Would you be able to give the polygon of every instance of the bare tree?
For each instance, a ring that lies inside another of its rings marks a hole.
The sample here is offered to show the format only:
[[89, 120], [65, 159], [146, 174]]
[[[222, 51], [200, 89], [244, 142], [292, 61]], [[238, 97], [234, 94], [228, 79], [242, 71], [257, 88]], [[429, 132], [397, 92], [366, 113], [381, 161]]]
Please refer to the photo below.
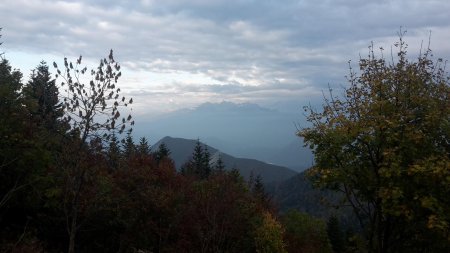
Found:
[[98, 67], [90, 71], [90, 80], [87, 85], [83, 82], [87, 79], [84, 75], [88, 72], [87, 67], [81, 68], [82, 56], [78, 58], [75, 64], [65, 58], [63, 72], [59, 69], [56, 63], [52, 63], [57, 71], [56, 78], [62, 79], [61, 86], [63, 90], [62, 95], [63, 108], [65, 112], [64, 121], [70, 125], [70, 145], [66, 145], [64, 153], [60, 159], [64, 174], [65, 189], [64, 194], [64, 208], [69, 238], [69, 244], [68, 253], [75, 252], [75, 240], [77, 232], [82, 224], [79, 220], [80, 200], [87, 177], [95, 174], [87, 160], [88, 141], [96, 139], [109, 140], [114, 132], [123, 133], [128, 125], [135, 125], [130, 114], [124, 118], [118, 110], [122, 107], [126, 107], [134, 101], [120, 95], [120, 88], [116, 87], [118, 80], [121, 75], [120, 66], [113, 58], [113, 53], [111, 49], [108, 59], [102, 59]]

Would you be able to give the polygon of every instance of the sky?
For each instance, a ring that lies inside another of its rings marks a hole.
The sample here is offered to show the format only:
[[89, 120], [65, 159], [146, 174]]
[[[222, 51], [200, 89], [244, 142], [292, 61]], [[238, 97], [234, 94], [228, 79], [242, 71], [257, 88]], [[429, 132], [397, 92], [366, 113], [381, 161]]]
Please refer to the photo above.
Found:
[[62, 64], [64, 57], [74, 62], [81, 54], [88, 69], [96, 67], [98, 60], [108, 55], [110, 49], [114, 50], [115, 59], [122, 65], [122, 77], [118, 83], [124, 94], [133, 97], [135, 102], [133, 109], [136, 115], [157, 115], [183, 108], [194, 107], [202, 103], [229, 101], [237, 103], [255, 103], [269, 107], [289, 107], [299, 109], [304, 105], [321, 99], [322, 93], [328, 87], [345, 87], [349, 59], [355, 68], [360, 57], [367, 55], [369, 45], [373, 42], [376, 48], [383, 47], [388, 55], [400, 29], [407, 30], [405, 38], [409, 46], [410, 55], [417, 56], [423, 41], [426, 46], [431, 31], [431, 47], [436, 56], [450, 60], [450, 1], [446, 0], [295, 0], [140, 0], [67, 0], [61, 1], [39, 0], [0, 0], [0, 23], [3, 44], [0, 48], [12, 65], [22, 71], [27, 77], [32, 69], [42, 60]]

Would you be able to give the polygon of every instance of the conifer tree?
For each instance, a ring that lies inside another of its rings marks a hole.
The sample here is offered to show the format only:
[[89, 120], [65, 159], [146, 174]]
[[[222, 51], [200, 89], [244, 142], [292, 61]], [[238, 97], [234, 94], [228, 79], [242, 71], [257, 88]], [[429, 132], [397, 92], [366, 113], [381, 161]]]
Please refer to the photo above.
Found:
[[150, 154], [151, 152], [151, 148], [146, 137], [141, 137], [138, 144], [137, 149], [138, 154], [142, 156], [146, 156]]
[[[27, 117], [28, 113], [22, 105], [23, 101], [20, 97], [20, 93], [22, 73], [17, 70], [13, 70], [8, 60], [1, 58], [0, 63], [0, 138], [0, 210], [4, 207], [9, 200], [13, 197], [16, 191], [23, 187], [25, 183], [23, 179], [25, 172], [18, 165], [23, 154], [23, 147], [26, 147], [24, 135]], [[22, 146], [22, 150], [18, 149]]]
[[136, 153], [136, 145], [135, 145], [132, 137], [131, 132], [128, 132], [123, 144], [123, 155], [125, 159], [129, 158], [135, 155]]
[[215, 171], [219, 173], [223, 173], [225, 170], [225, 165], [223, 161], [221, 156], [219, 154], [219, 156], [216, 162], [214, 167]]
[[208, 178], [211, 173], [210, 158], [210, 154], [206, 146], [202, 145], [202, 143], [198, 140], [197, 140], [191, 159], [187, 163], [183, 165], [182, 170], [182, 174], [187, 175], [192, 175], [197, 177], [200, 179], [204, 179]]
[[157, 163], [160, 163], [163, 159], [168, 158], [169, 158], [171, 152], [170, 151], [165, 144], [166, 143], [161, 143], [158, 148], [157, 153], [156, 151], [155, 156]]
[[56, 132], [59, 124], [58, 120], [62, 117], [64, 113], [61, 102], [59, 100], [59, 92], [54, 80], [51, 76], [48, 65], [45, 61], [41, 61], [39, 65], [34, 69], [29, 81], [24, 88], [24, 94], [28, 101], [33, 101], [36, 103], [30, 105], [30, 110], [33, 115], [33, 119], [36, 123], [45, 125], [44, 126], [49, 130]]
[[114, 170], [118, 169], [120, 164], [120, 160], [122, 153], [121, 148], [120, 148], [118, 139], [115, 133], [113, 133], [111, 139], [110, 137], [109, 146], [107, 151], [107, 155], [110, 168]]
[[198, 169], [201, 169], [197, 172], [200, 177], [200, 178], [204, 179], [208, 178], [211, 173], [212, 169], [211, 170], [210, 160], [211, 160], [209, 151], [207, 147], [205, 146], [204, 145], [203, 151], [203, 155], [201, 163], [203, 165]]
[[258, 199], [264, 201], [266, 201], [268, 197], [266, 191], [265, 193], [265, 188], [262, 182], [262, 178], [261, 175], [258, 175], [255, 179], [251, 189], [254, 196]]

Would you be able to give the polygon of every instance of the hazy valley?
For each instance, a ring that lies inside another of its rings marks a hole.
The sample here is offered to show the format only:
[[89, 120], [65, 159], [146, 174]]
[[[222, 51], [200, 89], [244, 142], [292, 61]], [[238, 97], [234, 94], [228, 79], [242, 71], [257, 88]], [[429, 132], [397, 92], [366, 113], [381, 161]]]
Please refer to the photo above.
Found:
[[198, 139], [202, 142], [234, 157], [254, 159], [271, 164], [287, 167], [296, 171], [301, 171], [311, 166], [313, 162], [312, 152], [307, 148], [303, 147], [303, 143], [300, 137], [296, 136], [297, 126], [305, 126], [304, 116], [297, 112], [284, 113], [277, 110], [265, 108], [255, 104], [237, 104], [228, 102], [220, 103], [206, 103], [192, 109], [179, 110], [153, 119], [144, 117], [138, 119], [133, 131], [136, 137], [145, 136], [156, 142], [166, 136], [190, 139]]

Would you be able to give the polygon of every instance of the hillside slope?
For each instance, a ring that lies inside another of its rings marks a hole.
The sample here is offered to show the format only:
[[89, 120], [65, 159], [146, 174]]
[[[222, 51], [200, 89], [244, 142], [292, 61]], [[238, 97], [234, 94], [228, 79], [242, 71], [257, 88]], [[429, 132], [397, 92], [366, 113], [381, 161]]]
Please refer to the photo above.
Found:
[[[206, 146], [211, 155], [211, 162], [214, 163], [219, 157], [223, 160], [226, 171], [234, 168], [238, 169], [242, 176], [247, 180], [253, 172], [254, 176], [260, 175], [262, 178], [264, 183], [279, 182], [286, 180], [298, 174], [298, 173], [288, 168], [266, 163], [253, 159], [239, 158], [226, 154], [215, 148], [207, 145]], [[156, 150], [163, 142], [171, 152], [170, 156], [174, 161], [177, 169], [180, 169], [183, 164], [190, 159], [192, 153], [196, 144], [196, 140], [186, 139], [182, 138], [164, 137], [153, 146], [153, 150]]]

